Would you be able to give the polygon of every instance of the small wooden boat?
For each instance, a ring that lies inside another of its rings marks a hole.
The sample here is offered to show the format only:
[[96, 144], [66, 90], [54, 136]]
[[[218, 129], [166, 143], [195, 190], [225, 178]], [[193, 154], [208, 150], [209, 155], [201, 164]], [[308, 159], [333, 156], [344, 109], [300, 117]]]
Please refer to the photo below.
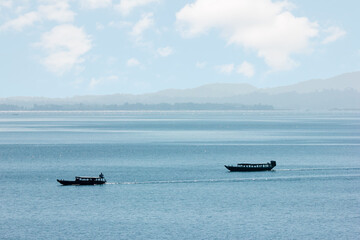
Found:
[[57, 181], [63, 185], [95, 185], [104, 184], [106, 183], [106, 179], [105, 179], [103, 174], [102, 173], [98, 176], [100, 177], [92, 177], [80, 176], [76, 176], [74, 181], [69, 180], [57, 179]]
[[252, 171], [268, 171], [273, 169], [276, 165], [276, 161], [272, 161], [269, 163], [270, 162], [266, 163], [255, 164], [247, 163], [240, 163], [235, 166], [225, 165], [226, 168], [230, 171]]

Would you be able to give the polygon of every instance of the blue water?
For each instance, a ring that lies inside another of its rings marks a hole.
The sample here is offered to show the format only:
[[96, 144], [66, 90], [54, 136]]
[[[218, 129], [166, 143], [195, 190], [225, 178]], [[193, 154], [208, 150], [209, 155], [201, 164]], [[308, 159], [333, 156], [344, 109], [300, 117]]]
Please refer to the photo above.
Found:
[[[205, 112], [0, 112], [0, 239], [360, 239], [360, 112], [320, 112], [265, 111]], [[244, 173], [227, 171], [223, 165], [241, 162], [265, 162], [277, 160], [275, 171]], [[101, 172], [105, 174], [109, 184], [98, 186], [62, 186], [56, 182], [57, 178], [72, 179], [77, 175], [97, 175]]]

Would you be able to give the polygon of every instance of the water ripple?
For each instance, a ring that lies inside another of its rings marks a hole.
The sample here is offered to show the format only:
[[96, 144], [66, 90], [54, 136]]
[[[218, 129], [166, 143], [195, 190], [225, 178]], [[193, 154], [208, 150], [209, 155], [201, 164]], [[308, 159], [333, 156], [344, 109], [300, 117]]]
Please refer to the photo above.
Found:
[[215, 183], [238, 182], [251, 182], [258, 181], [262, 182], [267, 181], [293, 181], [310, 180], [314, 179], [319, 180], [344, 179], [353, 179], [360, 178], [360, 175], [314, 175], [310, 176], [298, 176], [276, 177], [272, 177], [250, 178], [240, 178], [218, 179], [202, 179], [180, 180], [164, 180], [158, 181], [128, 182], [113, 182], [111, 183], [109, 182], [105, 184], [112, 185], [118, 184], [123, 185], [148, 184], [170, 184], [193, 183]]

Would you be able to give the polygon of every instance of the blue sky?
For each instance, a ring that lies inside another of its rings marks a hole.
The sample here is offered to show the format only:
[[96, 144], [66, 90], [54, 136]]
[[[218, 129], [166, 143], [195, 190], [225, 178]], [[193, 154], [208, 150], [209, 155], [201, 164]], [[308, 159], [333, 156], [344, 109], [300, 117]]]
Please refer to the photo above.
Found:
[[123, 93], [141, 94], [171, 88], [191, 88], [210, 83], [247, 83], [259, 87], [270, 87], [286, 85], [315, 78], [326, 78], [360, 69], [360, 39], [359, 16], [360, 2], [355, 0], [336, 1], [332, 0], [291, 0], [287, 1], [259, 0], [193, 0], [189, 1], [153, 0], [10, 0], [0, 0], [0, 97], [23, 96], [68, 97], [79, 95], [93, 95]]

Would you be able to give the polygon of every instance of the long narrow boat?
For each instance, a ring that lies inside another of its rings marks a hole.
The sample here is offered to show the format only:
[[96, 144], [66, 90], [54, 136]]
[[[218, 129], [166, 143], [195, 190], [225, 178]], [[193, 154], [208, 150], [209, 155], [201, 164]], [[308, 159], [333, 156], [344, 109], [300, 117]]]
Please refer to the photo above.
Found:
[[252, 164], [250, 163], [240, 163], [235, 166], [227, 165], [224, 166], [230, 171], [239, 171], [243, 172], [252, 171], [268, 171], [273, 169], [276, 165], [276, 161], [272, 161], [269, 163]]
[[105, 179], [103, 174], [102, 173], [98, 176], [100, 177], [92, 177], [80, 176], [76, 176], [74, 181], [70, 180], [57, 179], [57, 181], [63, 185], [95, 185], [104, 184], [106, 183], [106, 179]]

